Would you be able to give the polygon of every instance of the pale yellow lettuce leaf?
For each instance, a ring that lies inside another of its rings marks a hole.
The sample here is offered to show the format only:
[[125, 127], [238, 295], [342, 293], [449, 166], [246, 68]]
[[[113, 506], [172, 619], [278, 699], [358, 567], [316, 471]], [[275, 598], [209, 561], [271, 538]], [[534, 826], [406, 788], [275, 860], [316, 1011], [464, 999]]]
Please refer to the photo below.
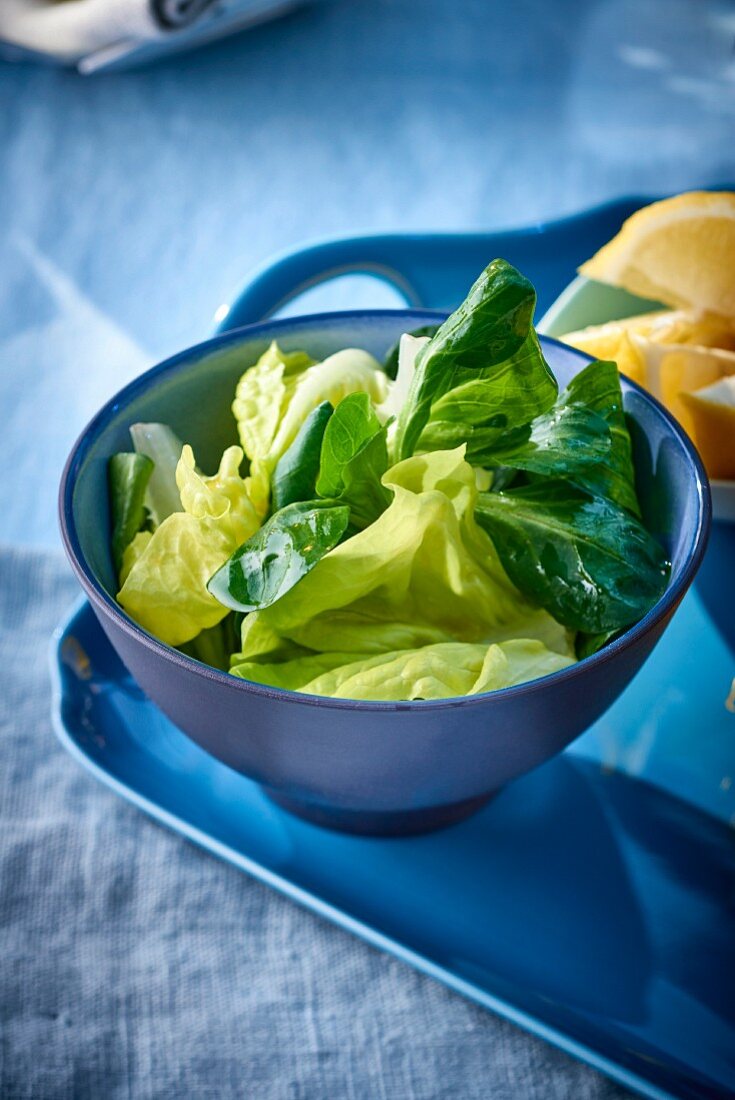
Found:
[[129, 547], [123, 562], [122, 586], [117, 599], [134, 620], [161, 640], [171, 645], [180, 645], [194, 638], [201, 630], [216, 625], [228, 611], [208, 593], [206, 585], [212, 575], [242, 543], [258, 529], [259, 519], [248, 493], [248, 484], [238, 473], [243, 456], [240, 447], [231, 447], [224, 452], [218, 473], [209, 478], [196, 472], [193, 451], [186, 445], [175, 473], [184, 511], [171, 514], [152, 534], [144, 532]]
[[478, 694], [517, 684], [555, 672], [574, 663], [573, 658], [549, 651], [541, 642], [533, 640], [515, 640], [487, 646], [455, 642], [444, 643], [358, 658], [348, 654], [314, 654], [275, 664], [242, 663], [233, 667], [232, 672], [237, 676], [271, 686], [332, 697], [365, 700], [430, 700]]
[[305, 353], [300, 351], [288, 353], [281, 350], [274, 340], [257, 363], [244, 372], [238, 383], [232, 407], [242, 447], [250, 463], [249, 495], [261, 517], [267, 513], [270, 493], [270, 474], [275, 465], [268, 462], [267, 458], [278, 427], [300, 375], [315, 362]]
[[268, 452], [283, 414], [287, 392], [293, 389], [295, 377], [313, 364], [313, 360], [303, 352], [285, 353], [274, 340], [258, 362], [243, 373], [238, 383], [232, 410], [238, 425], [241, 444], [246, 455], [251, 460]]
[[129, 574], [152, 538], [152, 531], [145, 530], [137, 533], [129, 544], [124, 550], [122, 563], [120, 571], [119, 582], [122, 588]]

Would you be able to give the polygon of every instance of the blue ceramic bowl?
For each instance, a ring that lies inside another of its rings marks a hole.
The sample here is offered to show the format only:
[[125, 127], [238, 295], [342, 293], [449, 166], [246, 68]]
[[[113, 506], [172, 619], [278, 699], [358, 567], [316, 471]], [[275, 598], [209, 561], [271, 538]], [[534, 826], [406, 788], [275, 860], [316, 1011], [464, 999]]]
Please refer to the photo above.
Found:
[[[141, 688], [186, 734], [215, 757], [263, 785], [277, 802], [315, 822], [352, 831], [385, 835], [418, 832], [455, 822], [478, 808], [502, 785], [549, 759], [577, 737], [611, 705], [646, 660], [692, 580], [704, 551], [710, 520], [709, 494], [705, 474], [687, 437], [656, 402], [631, 383], [623, 383], [634, 444], [639, 493], [648, 527], [666, 547], [673, 565], [669, 588], [653, 610], [614, 644], [576, 665], [533, 682], [471, 698], [407, 703], [334, 700], [255, 685], [204, 666], [156, 640], [138, 626], [117, 605], [109, 550], [106, 463], [110, 454], [130, 447], [128, 428], [135, 421], [164, 421], [192, 445], [204, 469], [214, 469], [224, 446], [236, 441], [230, 406], [237, 379], [275, 337], [286, 350], [302, 347], [319, 358], [348, 346], [361, 346], [381, 358], [399, 335], [439, 317], [426, 311], [373, 311], [318, 316], [249, 326], [192, 348], [145, 373], [108, 402], [85, 429], [69, 457], [60, 488], [60, 525], [68, 557], [110, 641]], [[586, 356], [545, 338], [545, 353], [562, 386], [588, 361]]]

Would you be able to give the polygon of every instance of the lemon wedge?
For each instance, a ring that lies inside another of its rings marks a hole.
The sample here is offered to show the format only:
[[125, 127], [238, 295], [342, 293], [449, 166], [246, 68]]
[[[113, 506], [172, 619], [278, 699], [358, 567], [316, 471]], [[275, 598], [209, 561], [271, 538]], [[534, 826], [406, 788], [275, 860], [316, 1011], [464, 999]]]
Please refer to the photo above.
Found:
[[692, 435], [710, 476], [717, 479], [735, 479], [735, 376], [728, 376], [694, 393], [682, 393], [680, 399], [688, 412], [692, 423]]
[[644, 207], [629, 218], [616, 236], [579, 269], [581, 274], [598, 281], [623, 287], [630, 292], [678, 308], [689, 307], [735, 318], [735, 192], [689, 192]]
[[[703, 339], [720, 338], [717, 328], [698, 328], [695, 321], [682, 319], [673, 314], [652, 314], [592, 327], [567, 334], [562, 337], [564, 341], [598, 359], [615, 360], [621, 372], [647, 389], [673, 413], [691, 435], [695, 430], [690, 406], [682, 400], [682, 393], [697, 391], [735, 373], [735, 349], [684, 342], [698, 335]], [[679, 342], [663, 342], [661, 335], [679, 337]]]
[[642, 363], [642, 384], [672, 412], [691, 435], [693, 427], [688, 408], [681, 398], [682, 393], [699, 390], [735, 373], [735, 353], [725, 350], [687, 345], [667, 345], [654, 343], [634, 334], [631, 338]]
[[[596, 358], [615, 361], [621, 372], [652, 391], [668, 405], [670, 397], [675, 400], [682, 388], [695, 389], [708, 384], [725, 374], [735, 372], [735, 359], [715, 353], [711, 362], [705, 353], [710, 348], [735, 352], [735, 324], [714, 314], [697, 314], [685, 311], [657, 311], [589, 327], [563, 335], [562, 340]], [[679, 377], [693, 377], [692, 384], [679, 385]], [[657, 346], [664, 348], [665, 355], [658, 355]], [[686, 355], [691, 345], [692, 356]], [[671, 376], [671, 384], [665, 380]]]
[[[565, 342], [581, 348], [583, 343], [594, 347], [595, 351], [614, 352], [625, 335], [634, 333], [656, 342], [678, 344], [691, 344], [735, 350], [735, 320], [730, 320], [715, 314], [681, 310], [664, 310], [635, 315], [591, 326], [569, 333], [560, 338]], [[602, 359], [608, 355], [597, 355]]]
[[630, 318], [623, 321], [613, 321], [568, 333], [560, 337], [562, 341], [586, 353], [595, 359], [616, 361], [620, 371], [640, 384], [644, 384], [643, 367], [639, 354], [630, 339], [630, 332], [635, 329], [631, 323], [639, 318]]

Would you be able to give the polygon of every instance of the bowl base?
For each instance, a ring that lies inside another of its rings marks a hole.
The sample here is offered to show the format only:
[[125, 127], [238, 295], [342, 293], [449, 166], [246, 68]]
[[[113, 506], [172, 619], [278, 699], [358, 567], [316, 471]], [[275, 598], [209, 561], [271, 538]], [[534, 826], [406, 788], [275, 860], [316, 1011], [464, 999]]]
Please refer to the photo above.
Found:
[[358, 835], [389, 837], [409, 836], [434, 831], [460, 822], [484, 807], [495, 792], [452, 804], [414, 810], [396, 811], [374, 811], [354, 810], [322, 805], [290, 797], [270, 788], [263, 787], [265, 794], [281, 808], [312, 823], [330, 829]]

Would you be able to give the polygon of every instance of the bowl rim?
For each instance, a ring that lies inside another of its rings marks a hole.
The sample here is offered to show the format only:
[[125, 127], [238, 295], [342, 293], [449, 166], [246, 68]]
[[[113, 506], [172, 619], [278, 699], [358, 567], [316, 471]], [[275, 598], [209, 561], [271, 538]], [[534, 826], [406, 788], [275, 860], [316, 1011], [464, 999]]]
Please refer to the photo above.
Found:
[[[449, 315], [446, 311], [419, 309], [372, 310], [362, 309], [265, 320], [233, 329], [190, 346], [144, 371], [109, 398], [81, 431], [70, 452], [63, 469], [58, 496], [59, 522], [64, 549], [75, 573], [92, 604], [109, 614], [118, 628], [152, 652], [195, 675], [246, 695], [252, 694], [294, 705], [314, 706], [328, 709], [382, 712], [436, 710], [487, 706], [488, 702], [527, 697], [547, 688], [550, 681], [568, 682], [609, 661], [631, 647], [676, 608], [695, 575], [706, 548], [711, 521], [711, 493], [703, 464], [688, 436], [659, 401], [630, 379], [623, 378], [624, 388], [632, 389], [659, 413], [686, 456], [693, 477], [698, 509], [696, 527], [692, 536], [692, 554], [649, 612], [603, 649], [562, 669], [523, 683], [471, 696], [462, 696], [433, 700], [400, 701], [335, 698], [261, 685], [209, 666], [160, 641], [130, 618], [94, 575], [82, 550], [73, 511], [73, 495], [78, 475], [99, 434], [149, 385], [186, 368], [197, 353], [206, 354], [244, 339], [270, 338], [338, 323], [405, 318], [420, 321], [442, 320]], [[591, 357], [550, 336], [539, 334], [542, 342], [558, 346], [583, 365], [591, 361]]]

